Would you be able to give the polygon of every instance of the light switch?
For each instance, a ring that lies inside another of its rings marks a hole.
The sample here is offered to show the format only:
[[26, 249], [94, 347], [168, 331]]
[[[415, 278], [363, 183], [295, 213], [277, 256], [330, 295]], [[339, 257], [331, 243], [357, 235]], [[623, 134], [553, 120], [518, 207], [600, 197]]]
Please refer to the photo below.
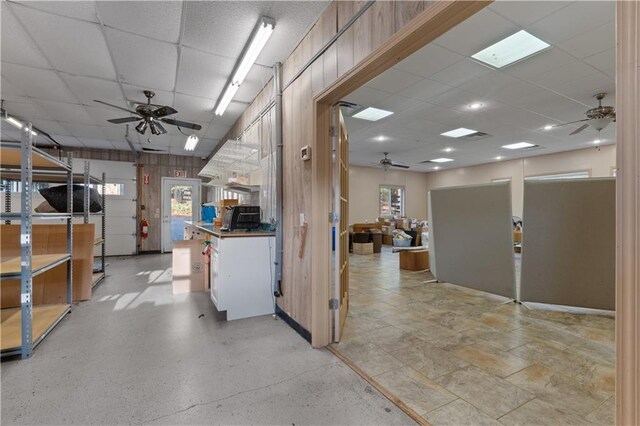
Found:
[[300, 226], [304, 225], [305, 221], [305, 217], [304, 213], [300, 213]]

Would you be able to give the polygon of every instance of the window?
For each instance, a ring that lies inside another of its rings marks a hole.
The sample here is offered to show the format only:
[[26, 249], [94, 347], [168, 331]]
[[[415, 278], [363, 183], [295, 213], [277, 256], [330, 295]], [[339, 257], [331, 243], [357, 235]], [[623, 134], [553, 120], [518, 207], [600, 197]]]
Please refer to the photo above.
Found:
[[580, 171], [576, 172], [560, 173], [555, 174], [534, 176], [525, 177], [525, 180], [540, 180], [563, 179], [576, 179], [589, 178], [590, 176], [589, 171]]
[[[110, 196], [123, 196], [125, 192], [125, 187], [123, 183], [105, 183], [105, 195]], [[90, 186], [95, 189], [96, 189], [99, 194], [102, 194], [102, 185], [91, 184]]]
[[404, 187], [398, 186], [380, 185], [379, 197], [380, 215], [381, 217], [394, 216], [404, 216]]

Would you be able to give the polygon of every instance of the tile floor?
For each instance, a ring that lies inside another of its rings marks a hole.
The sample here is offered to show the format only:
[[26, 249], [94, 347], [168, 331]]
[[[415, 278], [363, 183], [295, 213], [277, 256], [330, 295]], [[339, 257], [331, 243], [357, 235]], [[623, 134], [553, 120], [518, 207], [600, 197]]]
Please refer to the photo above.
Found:
[[445, 283], [425, 283], [434, 276], [426, 272], [399, 271], [398, 257], [386, 246], [381, 254], [350, 256], [350, 307], [342, 341], [334, 347], [433, 425], [533, 425], [614, 424], [615, 403], [614, 398], [614, 320], [610, 317], [528, 309], [499, 297]]

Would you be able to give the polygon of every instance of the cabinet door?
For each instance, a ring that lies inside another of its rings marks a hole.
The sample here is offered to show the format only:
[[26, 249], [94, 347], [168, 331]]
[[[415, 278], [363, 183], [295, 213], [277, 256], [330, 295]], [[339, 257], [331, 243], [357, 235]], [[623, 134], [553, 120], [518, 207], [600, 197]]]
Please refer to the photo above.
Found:
[[221, 303], [221, 286], [220, 263], [220, 256], [219, 249], [214, 246], [211, 253], [210, 273], [211, 298], [215, 305], [218, 310], [223, 310]]

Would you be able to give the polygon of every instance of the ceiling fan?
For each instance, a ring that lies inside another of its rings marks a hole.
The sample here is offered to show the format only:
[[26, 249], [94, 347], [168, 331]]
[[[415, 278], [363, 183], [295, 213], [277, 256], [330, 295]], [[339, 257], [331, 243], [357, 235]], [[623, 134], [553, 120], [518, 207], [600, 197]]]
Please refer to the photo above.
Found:
[[[396, 163], [389, 159], [388, 158], [388, 152], [384, 152], [384, 158], [380, 160], [378, 164], [382, 167], [384, 171], [388, 171], [390, 167], [395, 167], [400, 168], [407, 169], [410, 167], [408, 166], [400, 163]], [[372, 163], [375, 164], [377, 163]]]
[[179, 112], [170, 106], [166, 106], [151, 104], [151, 100], [155, 95], [154, 91], [146, 90], [143, 92], [147, 98], [147, 103], [136, 103], [135, 111], [124, 108], [98, 100], [93, 101], [131, 113], [135, 117], [128, 117], [106, 120], [115, 124], [120, 124], [141, 121], [135, 128], [137, 132], [144, 135], [148, 127], [153, 135], [159, 135], [167, 133], [161, 122], [167, 124], [194, 130], [201, 130], [202, 126], [198, 124], [167, 118], [166, 117]]
[[584, 119], [552, 126], [550, 127], [553, 128], [581, 122], [587, 122], [569, 134], [572, 135], [579, 133], [590, 126], [599, 132], [609, 125], [612, 122], [616, 122], [616, 114], [614, 106], [603, 106], [602, 101], [605, 97], [607, 93], [598, 93], [594, 96], [598, 101], [598, 107], [593, 108], [586, 111], [585, 114], [588, 118]]

